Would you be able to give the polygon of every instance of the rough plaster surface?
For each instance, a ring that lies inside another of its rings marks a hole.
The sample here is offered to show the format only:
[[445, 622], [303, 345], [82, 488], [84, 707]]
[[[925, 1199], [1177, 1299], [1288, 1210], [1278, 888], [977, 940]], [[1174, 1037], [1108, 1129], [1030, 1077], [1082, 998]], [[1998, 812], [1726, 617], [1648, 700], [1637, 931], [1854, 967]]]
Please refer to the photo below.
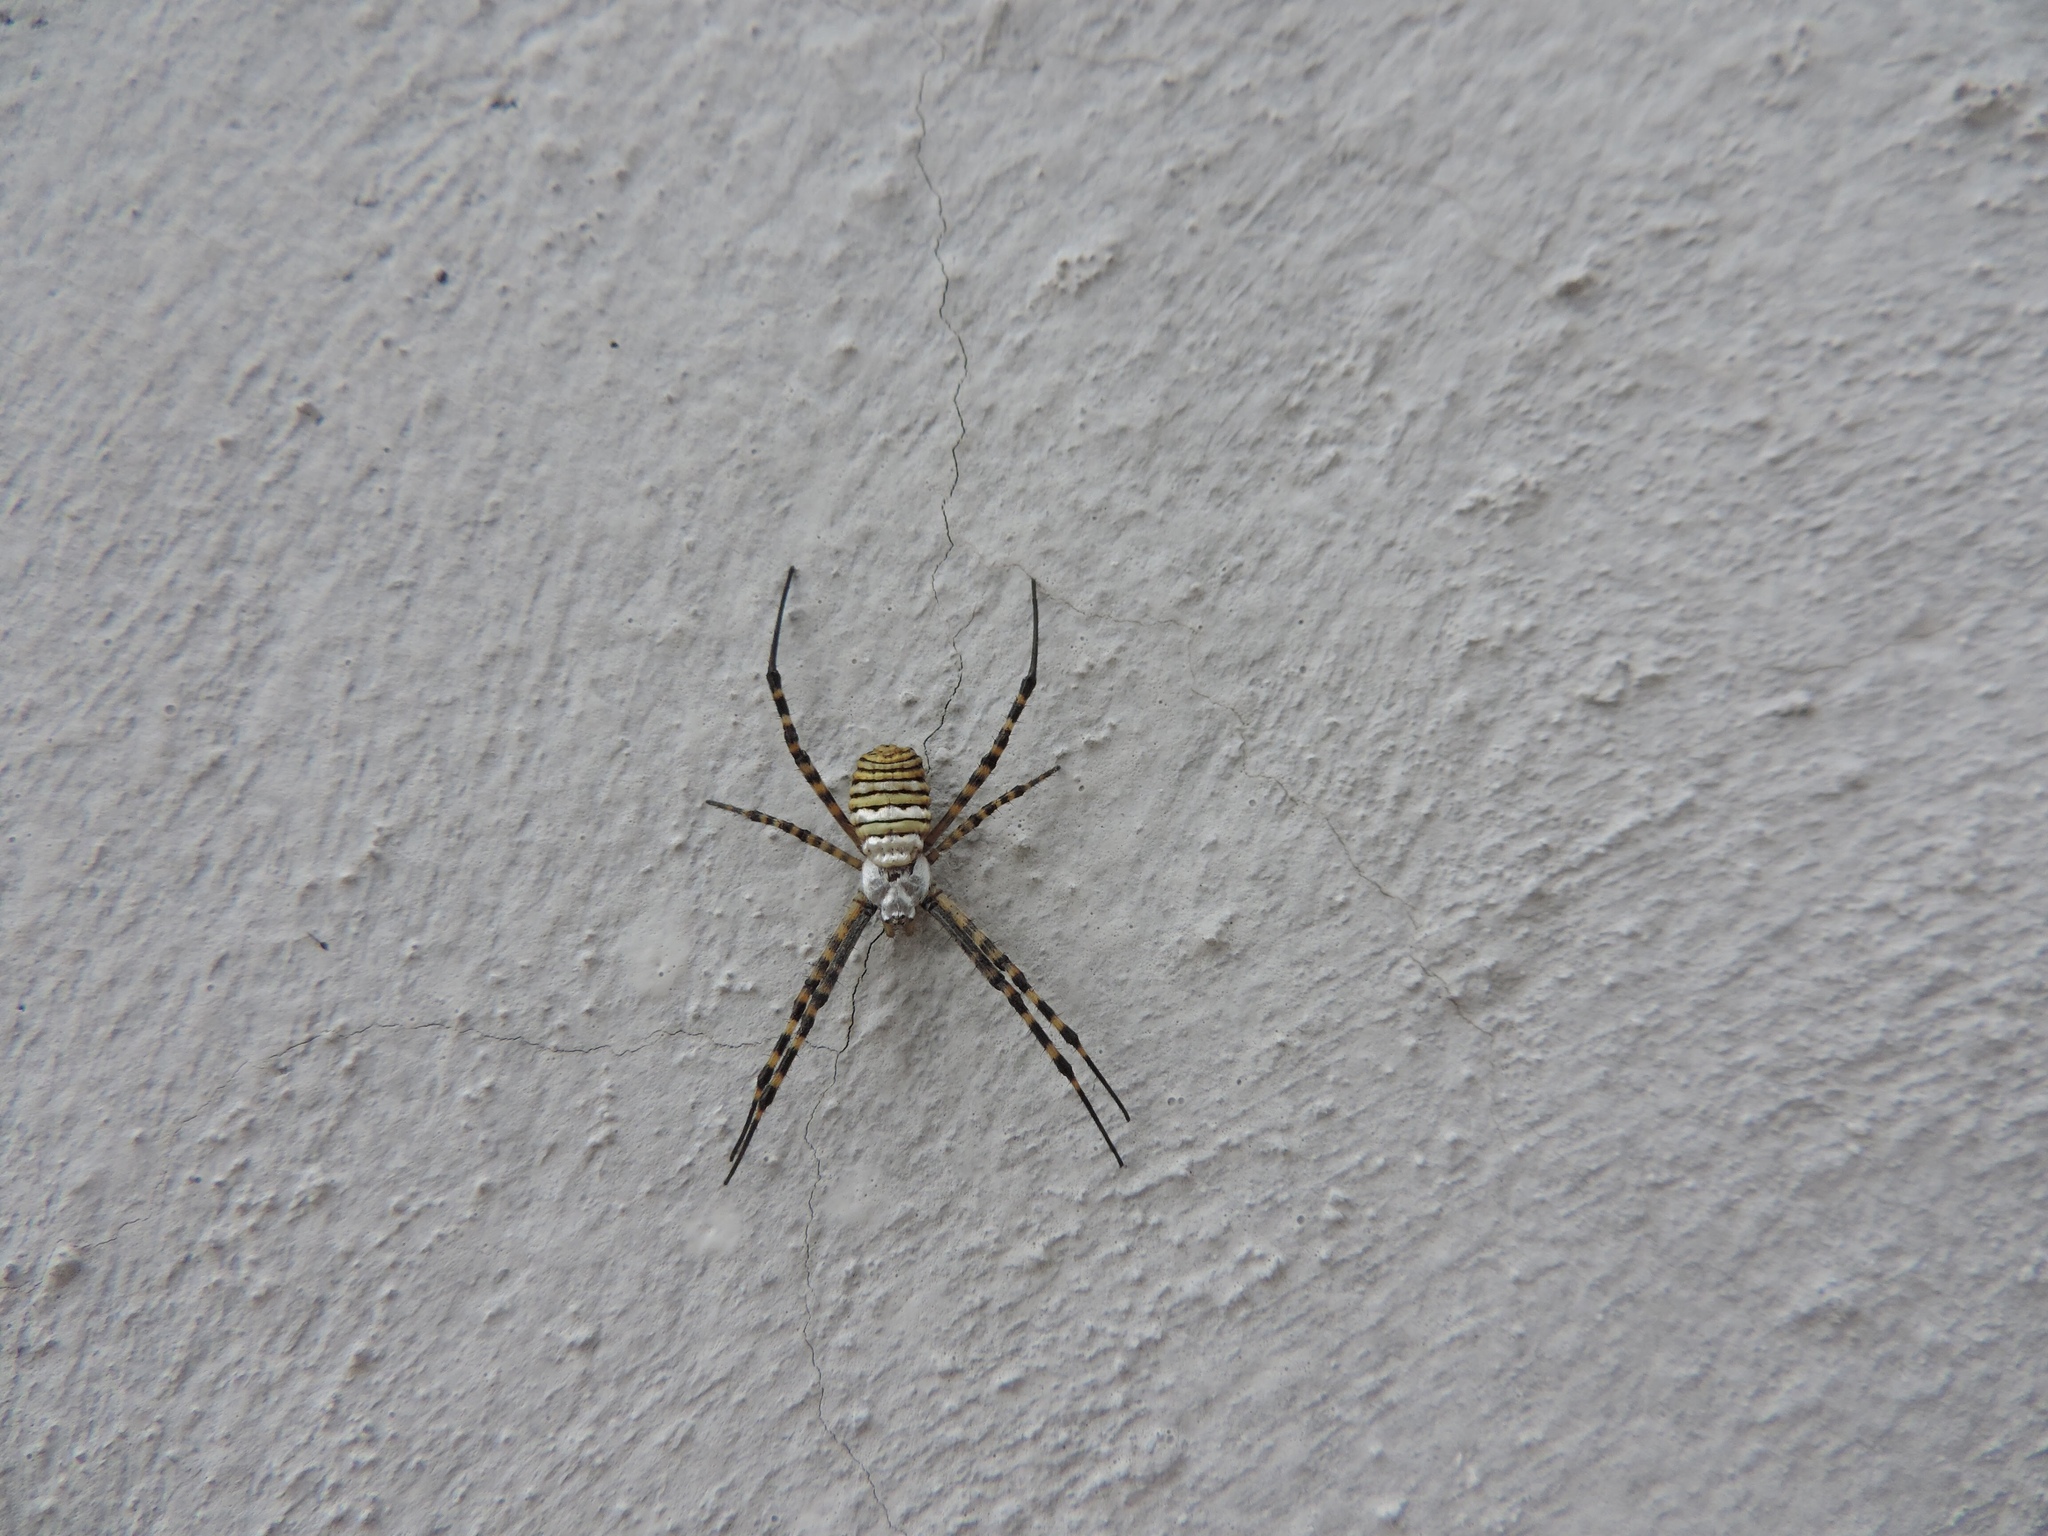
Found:
[[[2041, 504], [2048, 435], [2048, 18], [2024, 4], [1345, 6], [405, 5], [17, 8], [0, 28], [5, 952], [0, 1523], [9, 1532], [1155, 1531], [2004, 1532], [2048, 1530], [2048, 1092], [2041, 1041], [2048, 705]], [[925, 742], [945, 788], [979, 756], [1023, 668], [1030, 577], [1045, 600], [1043, 680], [996, 785], [1064, 767], [939, 868], [1089, 1042], [1132, 1106], [1120, 1172], [1015, 1018], [932, 927], [864, 949], [733, 1185], [718, 1183], [751, 1078], [852, 877], [811, 850], [702, 807], [709, 794], [827, 825], [784, 755], [760, 675], [780, 575], [796, 564], [783, 664], [805, 736], [831, 778], [878, 741]]]

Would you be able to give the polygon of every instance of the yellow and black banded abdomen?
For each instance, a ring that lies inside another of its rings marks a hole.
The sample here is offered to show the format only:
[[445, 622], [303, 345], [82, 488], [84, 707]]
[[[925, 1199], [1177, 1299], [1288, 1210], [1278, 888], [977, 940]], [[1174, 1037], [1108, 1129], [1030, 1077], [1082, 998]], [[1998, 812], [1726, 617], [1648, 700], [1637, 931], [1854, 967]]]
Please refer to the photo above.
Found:
[[922, 854], [924, 838], [930, 827], [930, 794], [923, 763], [917, 753], [901, 746], [882, 745], [860, 756], [854, 771], [848, 811], [861, 839], [862, 853], [885, 871], [909, 867]]

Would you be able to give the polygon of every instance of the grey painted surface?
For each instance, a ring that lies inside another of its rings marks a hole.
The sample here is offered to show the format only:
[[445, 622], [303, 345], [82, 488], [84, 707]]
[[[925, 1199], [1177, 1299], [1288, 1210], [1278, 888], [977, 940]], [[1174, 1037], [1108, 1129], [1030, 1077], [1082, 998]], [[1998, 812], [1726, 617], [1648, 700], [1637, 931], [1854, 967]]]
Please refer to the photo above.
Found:
[[[2038, 1532], [2048, 1527], [2048, 1097], [2042, 1052], [2048, 20], [2019, 4], [1182, 8], [422, 7], [13, 10], [0, 35], [5, 748], [0, 1521], [9, 1531], [1671, 1531]], [[800, 566], [782, 660], [806, 739], [832, 779], [879, 741], [924, 742], [947, 789], [979, 756], [1023, 668], [1030, 577], [1044, 592], [1043, 680], [995, 785], [1063, 766], [939, 869], [1081, 1033], [1133, 1107], [1121, 1173], [1017, 1021], [931, 925], [862, 955], [730, 1188], [718, 1183], [754, 1070], [853, 880], [839, 864], [700, 805], [711, 794], [827, 827], [783, 753], [760, 675], [780, 575]]]

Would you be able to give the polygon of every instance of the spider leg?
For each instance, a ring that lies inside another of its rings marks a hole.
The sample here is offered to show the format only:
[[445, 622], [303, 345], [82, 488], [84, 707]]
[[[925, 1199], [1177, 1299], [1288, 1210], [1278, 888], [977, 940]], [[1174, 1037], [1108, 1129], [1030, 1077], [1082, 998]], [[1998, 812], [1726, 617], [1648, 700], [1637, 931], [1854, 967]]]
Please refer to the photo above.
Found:
[[1039, 618], [1037, 588], [1034, 578], [1032, 585], [1033, 638], [1029, 669], [991, 747], [946, 811], [931, 827], [926, 837], [926, 848], [932, 848], [954, 819], [969, 803], [994, 770], [1009, 741], [1012, 732], [1036, 684], [1039, 635]]
[[725, 803], [707, 799], [707, 805], [734, 813], [749, 820], [776, 828], [858, 870], [862, 867], [862, 861], [804, 828], [756, 810], [749, 810]]
[[1128, 1122], [1132, 1118], [1113, 1087], [1092, 1060], [1078, 1036], [1036, 992], [1021, 971], [958, 904], [941, 892], [934, 892], [930, 901], [944, 904], [953, 923], [972, 940], [987, 961], [1004, 974], [1016, 990], [1024, 995], [1084, 1061]]
[[853, 823], [838, 803], [802, 745], [785, 695], [777, 665], [780, 633], [789, 593], [796, 571], [792, 565], [786, 577], [771, 645], [771, 651], [766, 678], [778, 713], [786, 744], [799, 771], [834, 819], [858, 848], [861, 844], [861, 838]]
[[[1010, 978], [1022, 981], [1021, 973], [1015, 969], [959, 905], [940, 892], [933, 891], [924, 904], [987, 979], [1011, 1004], [1079, 1099], [1121, 1168], [1125, 1162], [1068, 1062], [1033, 1015], [1022, 990]], [[1089, 1059], [1076, 1034], [1055, 1016], [1033, 992], [1031, 998], [1085, 1061]], [[1089, 1060], [1091, 1069], [1129, 1120], [1129, 1114], [1101, 1074]]]
[[958, 842], [1005, 805], [1020, 797], [1031, 788], [1060, 771], [1056, 765], [1032, 779], [1007, 791], [956, 826], [945, 838], [930, 849], [928, 859], [935, 859]]
[[814, 965], [791, 1009], [785, 1028], [771, 1049], [769, 1059], [757, 1075], [752, 1106], [746, 1123], [729, 1154], [729, 1168], [723, 1182], [729, 1183], [750, 1145], [763, 1115], [772, 1103], [796, 1055], [829, 998], [850, 953], [875, 912], [875, 906], [857, 896]]

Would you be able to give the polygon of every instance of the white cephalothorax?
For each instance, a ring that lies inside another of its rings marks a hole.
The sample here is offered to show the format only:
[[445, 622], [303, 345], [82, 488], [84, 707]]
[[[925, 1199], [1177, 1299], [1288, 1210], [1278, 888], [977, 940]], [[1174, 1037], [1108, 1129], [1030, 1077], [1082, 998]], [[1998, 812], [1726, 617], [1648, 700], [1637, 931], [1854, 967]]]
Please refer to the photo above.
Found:
[[766, 674], [788, 749], [798, 769], [859, 855], [780, 818], [716, 801], [709, 804], [781, 830], [859, 870], [859, 892], [812, 970], [756, 1082], [751, 1110], [730, 1154], [726, 1181], [730, 1181], [863, 931], [879, 915], [891, 937], [909, 933], [920, 912], [929, 913], [1016, 1011], [1081, 1101], [1121, 1167], [1123, 1160], [1066, 1058], [1048, 1035], [1047, 1026], [1079, 1055], [1128, 1120], [1130, 1115], [1073, 1030], [1038, 995], [1022, 972], [952, 898], [932, 886], [931, 864], [1000, 808], [1059, 770], [1055, 767], [1006, 792], [966, 819], [958, 819], [997, 765], [1036, 682], [1039, 614], [1035, 581], [1032, 587], [1033, 638], [1030, 667], [991, 747], [942, 816], [933, 821], [925, 766], [916, 751], [888, 744], [861, 755], [853, 773], [847, 809], [843, 810], [801, 744], [777, 670], [780, 630], [795, 572], [792, 567], [785, 581]]
[[911, 923], [930, 889], [930, 868], [927, 859], [920, 852], [907, 870], [901, 869], [891, 874], [872, 858], [862, 864], [860, 885], [863, 897], [875, 906], [877, 915], [893, 930], [897, 925]]

